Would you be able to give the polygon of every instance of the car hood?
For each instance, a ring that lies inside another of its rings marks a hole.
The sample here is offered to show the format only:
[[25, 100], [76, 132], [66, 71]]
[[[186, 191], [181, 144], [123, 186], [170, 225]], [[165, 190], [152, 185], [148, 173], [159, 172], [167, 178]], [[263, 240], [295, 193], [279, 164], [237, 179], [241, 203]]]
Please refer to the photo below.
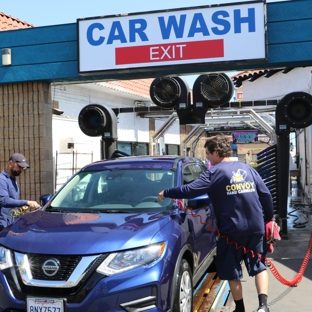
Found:
[[53, 213], [45, 211], [39, 211], [26, 214], [18, 219], [14, 224], [3, 230], [0, 234], [0, 244], [8, 248], [21, 252], [30, 253], [53, 254], [94, 254], [128, 249], [148, 245], [157, 232], [168, 223], [171, 219], [168, 213], [124, 213], [120, 214], [104, 213]]

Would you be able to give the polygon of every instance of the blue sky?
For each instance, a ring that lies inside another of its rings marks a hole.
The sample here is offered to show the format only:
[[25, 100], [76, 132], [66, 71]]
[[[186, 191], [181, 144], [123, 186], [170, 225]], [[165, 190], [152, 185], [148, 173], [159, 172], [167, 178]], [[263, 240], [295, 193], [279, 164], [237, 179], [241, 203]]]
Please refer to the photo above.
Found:
[[[27, 22], [36, 26], [42, 26], [75, 23], [77, 18], [94, 17], [105, 15], [139, 12], [145, 12], [155, 10], [160, 10], [174, 8], [218, 4], [226, 3], [227, 4], [247, 1], [227, 0], [156, 0], [158, 1], [147, 0], [63, 0], [1, 0], [0, 11], [19, 19]], [[286, 0], [267, 0], [267, 3], [274, 2], [284, 1]]]

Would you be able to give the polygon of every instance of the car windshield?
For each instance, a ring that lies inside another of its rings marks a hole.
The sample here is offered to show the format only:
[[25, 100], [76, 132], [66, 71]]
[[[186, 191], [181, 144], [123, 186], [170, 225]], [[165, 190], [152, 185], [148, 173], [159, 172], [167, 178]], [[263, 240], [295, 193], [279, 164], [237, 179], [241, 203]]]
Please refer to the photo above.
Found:
[[83, 171], [76, 174], [56, 195], [53, 200], [47, 208], [52, 210], [79, 211], [83, 212], [94, 211], [129, 212], [148, 209], [156, 211], [160, 208], [170, 209], [172, 206], [172, 200], [168, 198], [161, 202], [157, 202], [157, 196], [160, 191], [166, 188], [173, 187], [175, 184], [176, 176], [175, 172], [165, 169], [127, 169], [115, 170], [91, 171], [87, 172]]

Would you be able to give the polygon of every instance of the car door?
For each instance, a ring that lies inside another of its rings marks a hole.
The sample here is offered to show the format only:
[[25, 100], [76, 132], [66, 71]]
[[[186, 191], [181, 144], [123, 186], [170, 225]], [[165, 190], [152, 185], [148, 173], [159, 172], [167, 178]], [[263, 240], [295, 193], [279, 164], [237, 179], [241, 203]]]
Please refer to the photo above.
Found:
[[[212, 205], [210, 204], [206, 206], [198, 209], [188, 209], [187, 220], [189, 227], [194, 239], [193, 246], [194, 268], [196, 272], [206, 258], [209, 253], [213, 251], [216, 243], [216, 223], [215, 216]], [[183, 174], [183, 181], [193, 181], [200, 177], [200, 175], [204, 173], [207, 169], [204, 165], [205, 164], [195, 163], [184, 168]]]

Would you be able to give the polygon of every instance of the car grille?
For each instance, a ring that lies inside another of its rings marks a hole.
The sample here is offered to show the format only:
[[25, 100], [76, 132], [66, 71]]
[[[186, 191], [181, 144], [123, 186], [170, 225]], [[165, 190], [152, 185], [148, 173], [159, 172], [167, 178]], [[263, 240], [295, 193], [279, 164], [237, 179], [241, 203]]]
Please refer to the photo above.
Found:
[[[29, 268], [31, 272], [32, 278], [29, 284], [25, 284], [19, 272], [18, 265], [15, 256], [16, 276], [14, 278], [14, 271], [10, 270], [5, 270], [5, 274], [9, 282], [11, 290], [16, 298], [24, 301], [27, 295], [40, 296], [61, 297], [59, 296], [67, 297], [68, 302], [81, 302], [99, 280], [100, 280], [106, 277], [104, 275], [96, 272], [97, 267], [102, 263], [107, 256], [107, 254], [101, 254], [92, 258], [95, 259], [91, 262], [84, 261], [85, 266], [81, 273], [80, 278], [76, 269], [85, 258], [85, 257], [73, 255], [63, 255], [61, 256], [55, 255], [25, 254], [28, 258], [29, 262]], [[56, 275], [52, 276], [53, 277], [45, 275], [42, 269], [42, 266], [45, 261], [51, 259], [57, 260], [60, 265], [60, 268]], [[63, 288], [62, 286], [50, 286], [58, 282], [63, 282], [69, 280], [72, 274], [77, 275], [79, 282], [78, 284]], [[48, 284], [50, 280], [52, 284]]]
[[[34, 279], [43, 280], [67, 280], [70, 276], [81, 259], [81, 256], [56, 256], [38, 255], [32, 254], [28, 256], [31, 266], [30, 265], [32, 275]], [[54, 258], [58, 260], [60, 264], [60, 268], [56, 275], [50, 277], [44, 274], [43, 269], [42, 271], [42, 266], [44, 262], [52, 258]]]

